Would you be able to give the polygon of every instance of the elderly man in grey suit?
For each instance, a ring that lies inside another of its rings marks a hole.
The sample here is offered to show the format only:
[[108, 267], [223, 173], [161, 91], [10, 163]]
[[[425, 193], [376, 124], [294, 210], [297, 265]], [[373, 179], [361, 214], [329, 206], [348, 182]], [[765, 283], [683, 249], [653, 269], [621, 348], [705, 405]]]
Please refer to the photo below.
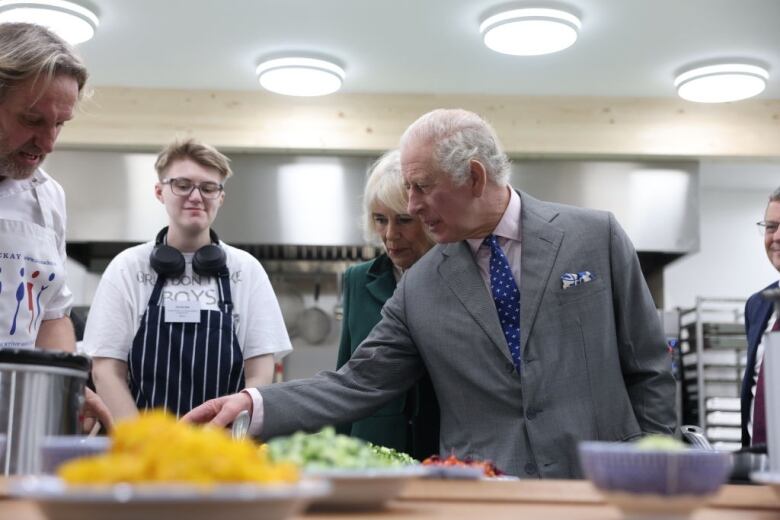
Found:
[[425, 367], [430, 375], [441, 405], [440, 450], [446, 454], [492, 460], [507, 473], [527, 477], [563, 478], [580, 476], [575, 445], [582, 440], [628, 441], [650, 432], [673, 433], [675, 427], [674, 388], [662, 330], [632, 244], [611, 214], [539, 201], [508, 186], [510, 166], [491, 127], [477, 115], [463, 110], [436, 110], [421, 117], [406, 130], [401, 140], [402, 168], [410, 197], [409, 212], [421, 218], [438, 244], [403, 275], [392, 298], [383, 306], [382, 319], [346, 365], [336, 372], [323, 372], [312, 378], [242, 392], [206, 403], [186, 416], [188, 420], [228, 425], [242, 409], [252, 411], [251, 431], [265, 439], [299, 430], [312, 431], [329, 424], [352, 421], [365, 416], [411, 386]]

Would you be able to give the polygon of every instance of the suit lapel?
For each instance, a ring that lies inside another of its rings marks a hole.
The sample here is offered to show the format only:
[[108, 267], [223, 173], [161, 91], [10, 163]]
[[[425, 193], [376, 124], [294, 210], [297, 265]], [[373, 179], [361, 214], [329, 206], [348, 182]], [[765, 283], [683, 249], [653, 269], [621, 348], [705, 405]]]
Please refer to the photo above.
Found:
[[450, 289], [506, 359], [511, 362], [511, 357], [498, 318], [495, 306], [488, 292], [467, 242], [464, 241], [445, 245], [442, 250], [442, 261], [439, 266], [438, 271], [444, 282]]
[[551, 272], [564, 235], [563, 231], [550, 223], [559, 214], [552, 206], [531, 197], [523, 192], [519, 192], [521, 197], [521, 279], [520, 283], [521, 299], [521, 351], [525, 357], [525, 349], [544, 293], [546, 289]]
[[[758, 306], [751, 320], [753, 326], [749, 332], [748, 343], [753, 363], [750, 366], [754, 365], [757, 346], [760, 341], [774, 310], [772, 301], [760, 297]], [[765, 290], [775, 288], [779, 285], [775, 282], [764, 289]]]

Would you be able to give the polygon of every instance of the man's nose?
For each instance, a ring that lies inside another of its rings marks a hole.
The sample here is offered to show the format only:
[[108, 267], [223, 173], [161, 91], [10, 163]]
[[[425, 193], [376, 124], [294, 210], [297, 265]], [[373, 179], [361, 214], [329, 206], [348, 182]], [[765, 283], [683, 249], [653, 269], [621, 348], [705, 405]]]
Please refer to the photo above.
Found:
[[49, 154], [53, 151], [55, 143], [59, 133], [59, 127], [55, 126], [48, 126], [39, 130], [36, 135], [34, 144], [43, 154]]
[[421, 204], [419, 198], [419, 196], [415, 194], [413, 190], [408, 190], [408, 199], [407, 210], [410, 215], [418, 215], [421, 209]]

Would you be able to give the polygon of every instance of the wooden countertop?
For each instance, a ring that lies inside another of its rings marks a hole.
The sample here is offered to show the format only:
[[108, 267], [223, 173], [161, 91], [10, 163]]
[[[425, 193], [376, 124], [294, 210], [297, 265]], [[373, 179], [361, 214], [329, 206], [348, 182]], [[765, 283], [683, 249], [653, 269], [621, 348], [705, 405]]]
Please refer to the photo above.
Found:
[[[467, 481], [445, 480], [420, 480], [411, 483], [400, 496], [403, 501], [481, 502], [491, 502], [502, 503], [506, 502], [554, 504], [605, 504], [604, 499], [588, 480], [532, 480], [510, 481]], [[780, 497], [768, 486], [740, 485], [726, 485], [707, 503], [712, 507], [780, 510]]]
[[[620, 520], [623, 516], [618, 509], [606, 503], [601, 495], [586, 481], [466, 481], [419, 480], [411, 482], [402, 495], [382, 510], [369, 512], [311, 512], [299, 516], [297, 520], [352, 520], [368, 518], [385, 520], [460, 519], [477, 518], [487, 520], [519, 519], [570, 520]], [[727, 485], [701, 509], [694, 513], [692, 520], [767, 520], [780, 518], [780, 497], [768, 486], [743, 486]], [[46, 520], [32, 502], [10, 499], [0, 499], [0, 517], [4, 520]]]

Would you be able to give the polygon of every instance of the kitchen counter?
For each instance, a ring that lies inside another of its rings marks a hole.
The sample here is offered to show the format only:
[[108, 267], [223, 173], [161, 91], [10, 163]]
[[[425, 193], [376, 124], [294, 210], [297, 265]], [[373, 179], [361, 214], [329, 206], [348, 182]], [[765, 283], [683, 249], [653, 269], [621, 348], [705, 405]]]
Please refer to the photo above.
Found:
[[[371, 512], [313, 512], [298, 516], [302, 520], [334, 520], [368, 518], [387, 520], [445, 519], [460, 519], [475, 518], [495, 520], [520, 518], [554, 520], [619, 520], [623, 517], [617, 509], [605, 503], [597, 491], [587, 481], [539, 480], [529, 481], [453, 481], [419, 480], [411, 483], [399, 499], [392, 502], [383, 510]], [[780, 518], [780, 498], [769, 486], [727, 485], [709, 502], [707, 507], [699, 510], [693, 516], [693, 520], [767, 520]], [[19, 520], [45, 520], [32, 502], [0, 498], [0, 518]]]

